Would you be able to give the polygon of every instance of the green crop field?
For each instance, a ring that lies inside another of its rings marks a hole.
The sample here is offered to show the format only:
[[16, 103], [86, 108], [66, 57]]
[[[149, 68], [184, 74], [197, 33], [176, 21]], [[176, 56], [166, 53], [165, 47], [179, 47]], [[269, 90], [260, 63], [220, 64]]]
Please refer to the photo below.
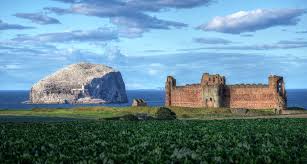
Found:
[[169, 163], [176, 162], [197, 163], [201, 162], [206, 163], [277, 163], [307, 163], [307, 119], [298, 119], [287, 118], [283, 119], [222, 120], [203, 120], [193, 121], [189, 120], [161, 121], [79, 121], [51, 123], [0, 123], [0, 163], [57, 163], [61, 162], [68, 163], [73, 162], [96, 163]]

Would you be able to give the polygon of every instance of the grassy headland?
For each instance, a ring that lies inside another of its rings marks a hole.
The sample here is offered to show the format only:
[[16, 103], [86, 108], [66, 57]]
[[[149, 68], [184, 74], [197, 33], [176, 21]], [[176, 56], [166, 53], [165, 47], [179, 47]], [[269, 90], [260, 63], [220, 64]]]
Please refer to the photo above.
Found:
[[[11, 116], [29, 116], [60, 117], [73, 118], [94, 119], [98, 119], [114, 117], [130, 114], [145, 113], [151, 116], [154, 116], [158, 109], [158, 107], [75, 107], [77, 108], [57, 109], [53, 109], [35, 108], [31, 110], [0, 110], [0, 116], [10, 115]], [[171, 107], [171, 110], [175, 112], [178, 118], [185, 119], [201, 119], [224, 118], [235, 118], [244, 116], [244, 117], [267, 116], [272, 116], [276, 115], [273, 110], [268, 109], [266, 110], [249, 110], [246, 112], [238, 112], [228, 108], [191, 108], [175, 107]]]

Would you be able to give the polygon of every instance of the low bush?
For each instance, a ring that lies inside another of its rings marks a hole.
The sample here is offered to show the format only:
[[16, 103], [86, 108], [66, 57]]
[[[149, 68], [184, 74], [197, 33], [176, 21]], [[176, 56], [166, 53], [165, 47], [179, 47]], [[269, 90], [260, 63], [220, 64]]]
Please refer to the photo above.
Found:
[[172, 120], [176, 119], [176, 113], [171, 110], [171, 109], [164, 107], [160, 107], [156, 113], [156, 119], [161, 120]]

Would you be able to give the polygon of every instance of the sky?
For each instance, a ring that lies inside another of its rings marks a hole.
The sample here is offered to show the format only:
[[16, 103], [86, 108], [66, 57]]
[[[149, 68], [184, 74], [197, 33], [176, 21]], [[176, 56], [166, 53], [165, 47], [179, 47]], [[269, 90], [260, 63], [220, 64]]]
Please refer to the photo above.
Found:
[[267, 83], [269, 75], [274, 74], [285, 77], [286, 88], [292, 89], [299, 88], [307, 88], [307, 4], [305, 0], [183, 0], [21, 0], [1, 0], [0, 15], [0, 90], [29, 90], [34, 83], [61, 68], [73, 63], [88, 62], [108, 65], [120, 71], [128, 90], [143, 89], [163, 89], [167, 75], [173, 75], [177, 80], [177, 84], [182, 85], [189, 83], [199, 83], [203, 73], [218, 74], [226, 76], [226, 84], [257, 83]]

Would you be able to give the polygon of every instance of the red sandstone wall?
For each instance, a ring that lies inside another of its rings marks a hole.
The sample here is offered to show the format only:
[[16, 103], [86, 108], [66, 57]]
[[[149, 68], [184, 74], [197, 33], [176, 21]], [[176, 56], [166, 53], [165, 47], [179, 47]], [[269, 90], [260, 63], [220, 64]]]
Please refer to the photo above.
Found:
[[175, 106], [190, 107], [201, 107], [203, 106], [202, 102], [202, 90], [200, 85], [191, 85], [187, 86], [182, 86], [174, 88], [171, 93], [171, 106]]
[[[224, 95], [221, 95], [224, 103], [222, 106], [232, 108], [239, 108], [260, 109], [264, 109], [275, 108], [279, 106], [278, 99], [278, 95], [276, 89], [267, 85], [226, 85], [224, 89]], [[174, 106], [189, 107], [204, 107], [205, 105], [203, 101], [203, 93], [202, 88], [200, 84], [192, 84], [194, 85], [180, 86], [175, 87], [166, 89], [166, 105]], [[167, 99], [170, 98], [170, 101]]]
[[241, 108], [258, 109], [262, 109], [275, 108], [277, 104], [277, 98], [275, 94], [273, 89], [272, 89], [267, 86], [228, 86], [228, 88], [226, 92], [226, 106], [232, 108]]

